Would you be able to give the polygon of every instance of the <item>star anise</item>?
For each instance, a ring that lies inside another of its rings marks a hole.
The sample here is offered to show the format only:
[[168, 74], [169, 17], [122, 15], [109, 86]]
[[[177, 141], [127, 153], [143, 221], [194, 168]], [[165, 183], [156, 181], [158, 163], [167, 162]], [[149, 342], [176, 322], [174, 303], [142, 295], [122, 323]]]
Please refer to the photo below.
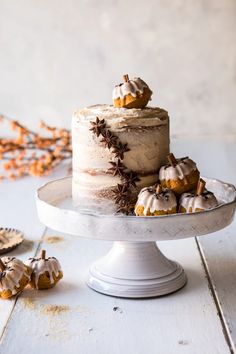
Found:
[[118, 137], [117, 137], [111, 133], [108, 129], [107, 129], [102, 132], [103, 139], [102, 137], [101, 141], [106, 145], [104, 146], [109, 148], [109, 149], [114, 146], [115, 146], [117, 141]]
[[113, 192], [115, 199], [115, 203], [118, 204], [121, 202], [127, 201], [128, 195], [128, 187], [127, 185], [117, 184], [116, 188], [111, 191]]
[[133, 213], [134, 206], [130, 202], [131, 186], [136, 187], [136, 183], [141, 180], [140, 179], [135, 171], [129, 170], [127, 173], [127, 168], [122, 162], [125, 152], [130, 151], [127, 143], [122, 143], [110, 130], [106, 128], [106, 123], [104, 119], [101, 120], [97, 117], [95, 122], [91, 122], [92, 127], [89, 129], [98, 137], [102, 135], [101, 141], [106, 147], [110, 149], [112, 148], [112, 152], [118, 160], [114, 162], [112, 161], [108, 162], [113, 166], [108, 170], [111, 171], [113, 176], [117, 176], [117, 175], [121, 178], [122, 184], [118, 183], [116, 187], [112, 191], [114, 195], [115, 203], [118, 204], [118, 208], [117, 212], [121, 212], [128, 215]]
[[120, 207], [117, 209], [117, 213], [119, 213], [120, 212], [125, 214], [128, 215], [133, 213], [133, 205], [130, 204], [126, 202], [122, 203], [121, 203]]
[[93, 131], [93, 132], [98, 138], [100, 135], [105, 130], [106, 124], [104, 119], [101, 120], [97, 117], [95, 122], [90, 122], [92, 126], [89, 130]]
[[112, 172], [113, 176], [120, 175], [118, 176], [123, 176], [124, 174], [124, 169], [126, 168], [122, 163], [120, 159], [119, 159], [115, 162], [111, 162], [113, 161], [108, 162], [112, 165], [112, 167], [108, 169]]
[[116, 158], [120, 158], [122, 161], [124, 158], [124, 153], [130, 151], [129, 147], [128, 149], [128, 145], [127, 143], [123, 144], [120, 142], [119, 142], [114, 146], [114, 150], [113, 148], [112, 153], [114, 153]]
[[123, 179], [125, 184], [130, 185], [134, 187], [136, 187], [136, 182], [140, 181], [140, 179], [137, 174], [137, 173], [133, 171], [129, 171], [131, 172], [128, 172], [124, 174], [123, 173], [122, 179]]

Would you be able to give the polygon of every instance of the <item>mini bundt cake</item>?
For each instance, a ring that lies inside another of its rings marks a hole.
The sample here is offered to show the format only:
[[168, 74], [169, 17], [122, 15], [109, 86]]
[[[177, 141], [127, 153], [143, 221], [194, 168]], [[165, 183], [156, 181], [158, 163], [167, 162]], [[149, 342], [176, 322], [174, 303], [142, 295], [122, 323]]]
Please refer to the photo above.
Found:
[[135, 208], [135, 212], [136, 216], [155, 216], [168, 214], [172, 214], [177, 212], [177, 201], [174, 193], [170, 190], [162, 188], [160, 184], [156, 185], [158, 186], [153, 186], [144, 188], [140, 191], [137, 202]]
[[161, 167], [159, 173], [159, 179], [161, 184], [164, 188], [168, 188], [175, 192], [175, 193], [179, 195], [185, 192], [191, 191], [196, 188], [199, 178], [200, 173], [197, 168], [196, 163], [187, 157], [176, 159], [174, 155], [171, 153], [167, 155], [168, 163], [167, 165]]
[[21, 292], [24, 288], [30, 281], [30, 269], [20, 260], [13, 257], [2, 257], [0, 260], [0, 270], [1, 268], [0, 277], [0, 298], [6, 299], [11, 297]]
[[123, 75], [124, 82], [118, 85], [116, 85], [113, 91], [113, 105], [118, 108], [139, 108], [141, 109], [145, 107], [151, 98], [152, 92], [148, 86], [143, 80], [139, 78], [135, 78], [132, 80], [129, 79], [128, 75]]
[[179, 212], [182, 213], [187, 213], [200, 212], [206, 210], [211, 209], [217, 206], [218, 202], [214, 194], [211, 192], [205, 189], [205, 181], [202, 179], [200, 179], [197, 187], [196, 192], [186, 193], [182, 194], [180, 198], [179, 207]]
[[44, 250], [43, 249], [39, 258], [30, 258], [28, 261], [28, 265], [31, 269], [32, 270], [31, 279], [30, 283], [31, 287], [41, 290], [44, 289], [48, 289], [54, 287], [57, 283], [63, 276], [63, 274], [59, 261], [54, 257], [50, 257], [46, 258], [46, 251]]

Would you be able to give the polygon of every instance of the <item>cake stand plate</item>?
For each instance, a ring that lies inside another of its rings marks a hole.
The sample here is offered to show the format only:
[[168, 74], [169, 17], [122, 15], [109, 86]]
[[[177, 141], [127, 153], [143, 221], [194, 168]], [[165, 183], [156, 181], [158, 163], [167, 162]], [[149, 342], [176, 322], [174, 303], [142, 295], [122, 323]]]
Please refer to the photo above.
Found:
[[187, 279], [183, 269], [179, 264], [166, 258], [158, 248], [156, 241], [167, 240], [175, 240], [188, 237], [192, 237], [212, 233], [225, 227], [232, 222], [236, 205], [236, 190], [234, 186], [214, 179], [204, 178], [207, 188], [215, 194], [220, 203], [218, 207], [201, 213], [177, 214], [152, 217], [140, 217], [108, 214], [104, 209], [94, 212], [73, 207], [71, 192], [72, 178], [68, 177], [50, 182], [38, 189], [36, 198], [39, 220], [47, 226], [58, 231], [77, 236], [89, 238], [114, 241], [113, 247], [107, 254], [90, 266], [87, 279], [88, 286], [101, 293], [114, 296], [132, 298], [144, 298], [163, 295], [174, 292], [186, 284]]

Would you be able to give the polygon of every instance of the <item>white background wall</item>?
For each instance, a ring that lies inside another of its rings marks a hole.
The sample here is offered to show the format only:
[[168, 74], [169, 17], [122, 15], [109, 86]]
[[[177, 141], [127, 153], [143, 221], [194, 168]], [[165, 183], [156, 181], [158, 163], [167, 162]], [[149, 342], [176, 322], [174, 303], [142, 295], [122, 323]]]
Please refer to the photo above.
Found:
[[210, 136], [228, 138], [236, 138], [236, 0], [123, 0], [0, 0], [0, 112], [13, 116], [32, 127], [37, 126], [39, 119], [44, 118], [48, 123], [60, 126], [69, 126], [72, 112], [75, 108], [96, 103], [110, 103], [114, 84], [119, 83], [124, 73], [142, 77], [154, 91], [152, 105], [159, 105], [169, 111], [171, 118], [171, 135]]

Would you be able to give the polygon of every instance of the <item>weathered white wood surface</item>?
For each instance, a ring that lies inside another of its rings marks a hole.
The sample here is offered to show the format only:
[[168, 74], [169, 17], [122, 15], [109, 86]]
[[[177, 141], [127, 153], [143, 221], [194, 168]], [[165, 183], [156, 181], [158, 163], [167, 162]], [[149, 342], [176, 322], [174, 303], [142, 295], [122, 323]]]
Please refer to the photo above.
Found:
[[[208, 273], [211, 285], [214, 288], [216, 301], [222, 314], [222, 320], [227, 331], [230, 340], [230, 344], [236, 353], [236, 217], [234, 221], [228, 228], [214, 234], [213, 238], [205, 236], [198, 238], [201, 252], [206, 265], [206, 270]], [[219, 176], [217, 177], [226, 179], [236, 185], [236, 145], [228, 144], [221, 146], [217, 144], [214, 150], [215, 150], [220, 168], [217, 168], [217, 163], [212, 168], [214, 175]]]
[[[129, 354], [158, 353], [225, 354], [230, 353], [224, 326], [217, 312], [217, 306], [209, 288], [208, 282], [195, 239], [165, 242], [159, 244], [165, 255], [178, 261], [184, 266], [189, 279], [187, 286], [177, 293], [162, 298], [146, 300], [130, 300], [114, 298], [98, 294], [87, 288], [84, 282], [88, 265], [106, 252], [110, 246], [109, 242], [89, 240], [59, 234], [52, 231], [46, 231], [42, 246], [51, 254], [59, 258], [64, 270], [64, 279], [53, 290], [37, 292], [27, 289], [18, 299], [14, 308], [14, 301], [0, 301], [0, 330], [2, 334], [0, 354], [20, 353], [74, 353]], [[219, 298], [221, 314], [230, 327], [226, 327], [232, 344], [235, 339], [236, 318], [235, 314], [236, 302], [236, 287], [234, 266], [236, 262], [234, 237], [235, 231], [235, 223], [226, 230], [200, 239], [201, 246], [205, 253], [207, 261], [207, 266], [211, 275], [210, 281], [215, 286], [215, 297]], [[44, 232], [44, 227], [38, 223], [34, 200], [34, 189], [44, 181], [28, 179], [13, 183], [7, 182], [0, 185], [0, 224], [20, 228], [26, 232], [27, 238], [34, 243], [28, 242], [13, 253], [23, 260], [34, 254], [40, 239]], [[175, 151], [183, 155], [189, 154], [198, 162], [203, 174], [219, 178], [235, 183], [236, 171], [228, 172], [235, 159], [231, 149], [222, 145], [209, 144], [203, 155], [203, 143], [174, 143]], [[220, 161], [217, 169], [211, 161], [216, 155]], [[223, 253], [224, 266], [220, 267]], [[60, 235], [59, 239], [49, 238]], [[221, 175], [221, 165], [224, 170]], [[215, 250], [209, 250], [214, 246]]]
[[[47, 182], [48, 178], [38, 179], [26, 178], [15, 182], [7, 181], [0, 183], [0, 223], [1, 227], [11, 227], [20, 229], [25, 233], [26, 239], [20, 247], [8, 254], [11, 255], [17, 256], [24, 261], [34, 254], [38, 246], [40, 240], [46, 228], [39, 222], [36, 211], [35, 198], [35, 191], [43, 182]], [[15, 299], [0, 302], [0, 338], [2, 334], [15, 303]], [[54, 175], [58, 176], [58, 172]]]
[[[225, 229], [215, 233], [213, 237], [206, 236], [198, 237], [197, 240], [204, 264], [205, 269], [209, 278], [209, 285], [212, 289], [216, 304], [220, 312], [222, 323], [228, 338], [232, 352], [236, 352], [236, 217], [234, 221], [230, 226]], [[225, 180], [236, 185], [236, 144], [229, 143], [205, 142], [199, 142], [199, 144], [195, 141], [194, 143], [191, 142], [188, 147], [189, 151], [198, 162], [202, 174]], [[181, 143], [178, 140], [178, 144], [174, 144], [175, 150], [181, 154], [187, 145], [185, 141]], [[197, 152], [197, 145], [199, 145], [199, 150]], [[200, 150], [205, 153], [199, 153]]]
[[[97, 241], [85, 240], [62, 236], [64, 240], [55, 244], [43, 243], [49, 254], [52, 253], [61, 260], [65, 274], [64, 281], [51, 291], [39, 292], [28, 290], [18, 299], [15, 310], [3, 339], [2, 348], [3, 353], [15, 353], [15, 342], [20, 353], [28, 352], [45, 353], [64, 353], [68, 352], [73, 353], [99, 353], [103, 354], [114, 353], [158, 353], [160, 348], [166, 353], [201, 353], [203, 348], [208, 348], [207, 353], [229, 353], [217, 314], [201, 264], [198, 252], [194, 240], [184, 240], [160, 245], [169, 257], [174, 257], [184, 266], [189, 277], [189, 284], [179, 292], [167, 297], [148, 300], [130, 300], [118, 299], [98, 294], [87, 288], [83, 281], [88, 265], [108, 248], [110, 244]], [[62, 306], [63, 311], [59, 314], [52, 313], [56, 305]], [[119, 308], [114, 312], [114, 306]]]
[[[25, 180], [13, 182], [14, 183], [8, 181], [0, 184], [0, 225], [3, 227], [14, 227], [24, 231], [27, 236], [27, 241], [23, 243], [21, 247], [9, 254], [13, 254], [19, 256], [23, 261], [34, 253], [38, 243], [38, 241], [41, 237], [45, 228], [44, 226], [40, 224], [37, 218], [33, 191], [40, 183], [40, 181], [31, 179], [25, 179]], [[13, 308], [14, 307], [15, 299], [8, 301], [0, 301], [0, 334], [1, 335]]]

